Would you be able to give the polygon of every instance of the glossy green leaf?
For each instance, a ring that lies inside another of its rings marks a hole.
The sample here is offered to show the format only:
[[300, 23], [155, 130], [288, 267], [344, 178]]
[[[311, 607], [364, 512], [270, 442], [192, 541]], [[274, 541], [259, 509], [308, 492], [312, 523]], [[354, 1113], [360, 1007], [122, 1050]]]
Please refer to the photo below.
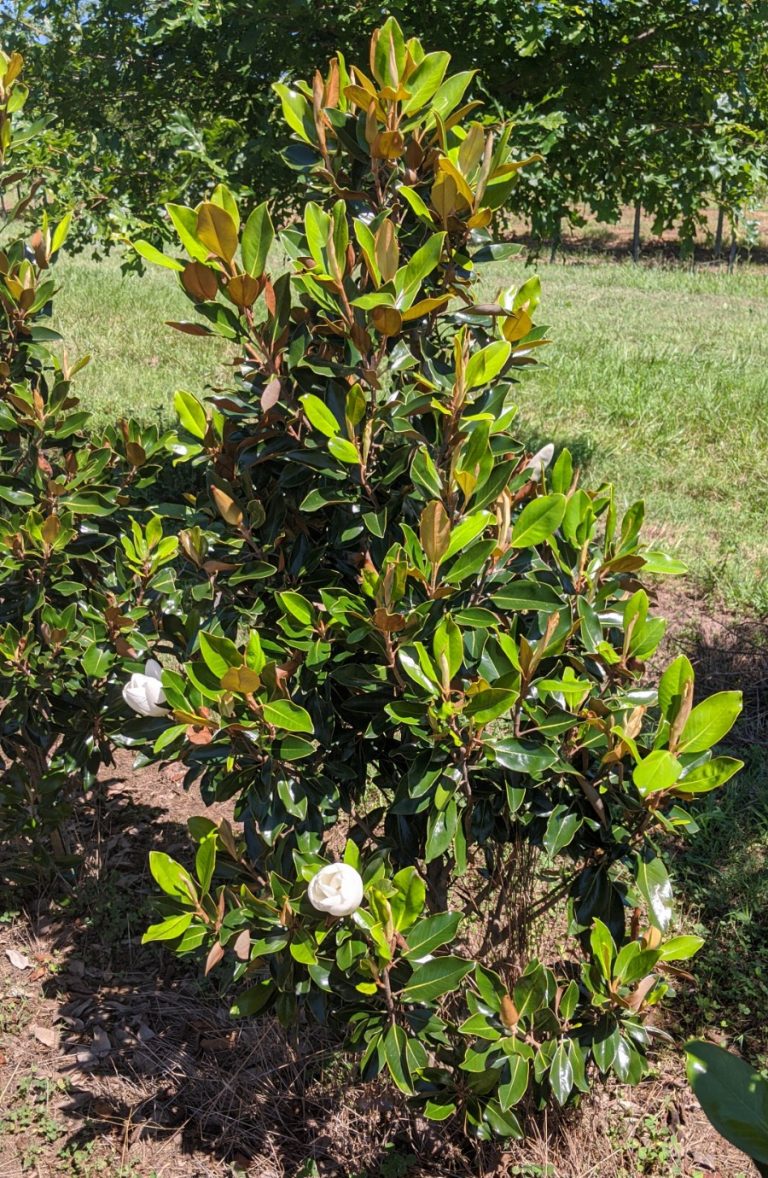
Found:
[[314, 728], [312, 720], [308, 712], [302, 707], [288, 700], [277, 700], [263, 703], [261, 712], [266, 722], [274, 727], [287, 732], [313, 734]]
[[645, 563], [643, 569], [644, 574], [649, 573], [659, 575], [679, 576], [688, 573], [688, 568], [683, 562], [660, 551], [647, 551], [642, 554]]
[[550, 1066], [549, 1077], [553, 1093], [557, 1101], [561, 1106], [565, 1104], [572, 1090], [574, 1078], [573, 1067], [566, 1043], [562, 1040], [557, 1046]]
[[671, 723], [677, 714], [687, 684], [694, 684], [694, 674], [692, 666], [688, 658], [684, 655], [680, 655], [665, 669], [659, 681], [658, 694], [659, 705], [666, 719]]
[[721, 740], [729, 732], [742, 710], [742, 693], [738, 691], [725, 691], [714, 694], [693, 708], [682, 732], [678, 752], [683, 753], [696, 753], [706, 751]]
[[425, 859], [428, 863], [433, 861], [448, 851], [456, 834], [459, 818], [459, 812], [455, 799], [451, 799], [444, 808], [430, 813], [427, 826], [427, 835], [425, 845]]
[[507, 1061], [508, 1077], [499, 1085], [498, 1096], [501, 1109], [505, 1112], [521, 1101], [528, 1088], [529, 1078], [529, 1065], [527, 1060], [518, 1055], [511, 1055]]
[[274, 241], [275, 234], [267, 203], [263, 202], [252, 211], [245, 224], [241, 240], [241, 249], [243, 265], [246, 271], [255, 278], [261, 277], [266, 267], [268, 255]]
[[283, 116], [286, 122], [294, 133], [306, 143], [312, 143], [312, 118], [309, 104], [301, 93], [282, 83], [274, 83], [273, 88], [280, 98]]
[[287, 614], [304, 626], [313, 626], [315, 618], [315, 611], [312, 605], [303, 595], [294, 591], [284, 591], [275, 595], [277, 599]]
[[529, 967], [516, 983], [513, 990], [513, 998], [520, 1020], [527, 1020], [545, 1004], [547, 989], [546, 977], [543, 968], [537, 963], [533, 967]]
[[636, 881], [639, 889], [648, 905], [650, 920], [662, 933], [668, 929], [672, 914], [672, 889], [667, 870], [662, 859], [649, 850], [647, 854], [639, 856], [636, 861]]
[[217, 835], [217, 829], [215, 828], [207, 833], [199, 842], [195, 863], [197, 877], [201, 892], [204, 896], [208, 893], [212, 879], [216, 861]]
[[435, 632], [433, 639], [433, 649], [435, 661], [439, 669], [443, 664], [443, 659], [447, 672], [449, 682], [457, 675], [463, 663], [463, 641], [461, 632], [452, 618], [444, 617]]
[[720, 787], [724, 784], [743, 768], [744, 762], [737, 759], [725, 756], [719, 756], [693, 768], [683, 774], [676, 783], [675, 790], [677, 794], [698, 794], [705, 793]]
[[163, 253], [150, 243], [141, 239], [133, 242], [133, 247], [140, 256], [152, 263], [171, 270], [180, 272], [184, 270], [184, 265], [176, 260]]
[[182, 425], [193, 436], [201, 440], [205, 438], [208, 427], [207, 417], [205, 409], [193, 394], [179, 389], [174, 395], [174, 406]]
[[715, 1044], [702, 1041], [689, 1041], [685, 1048], [688, 1058], [687, 1069], [689, 1082], [706, 1115], [718, 1132], [749, 1157], [764, 1165], [768, 1165], [768, 1081], [736, 1055]]
[[221, 679], [230, 668], [236, 668], [243, 665], [243, 657], [233, 642], [223, 636], [201, 631], [199, 638], [200, 653], [206, 665], [216, 678]]
[[445, 233], [432, 234], [425, 245], [416, 250], [407, 264], [396, 276], [395, 282], [398, 293], [396, 304], [399, 308], [405, 309], [411, 305], [419, 291], [422, 284], [438, 265], [441, 258]]
[[307, 394], [299, 398], [301, 404], [308, 419], [315, 429], [330, 439], [339, 433], [340, 426], [332, 412], [321, 399], [313, 394]]
[[406, 1050], [407, 1037], [405, 1032], [399, 1024], [393, 1023], [389, 1028], [384, 1039], [384, 1051], [387, 1067], [391, 1077], [398, 1088], [407, 1095], [412, 1094], [413, 1090], [408, 1068]]
[[655, 750], [648, 754], [635, 768], [633, 774], [633, 780], [642, 797], [646, 797], [654, 793], [671, 788], [679, 778], [683, 770], [683, 766], [674, 755], [664, 750]]
[[187, 207], [175, 204], [167, 204], [166, 209], [179, 237], [190, 256], [195, 260], [203, 262], [207, 260], [209, 251], [203, 242], [199, 239], [197, 231], [197, 214], [195, 210]]
[[659, 951], [659, 959], [663, 961], [674, 961], [689, 960], [702, 948], [705, 942], [701, 937], [690, 935], [682, 935], [673, 938], [661, 945]]
[[590, 934], [590, 946], [593, 955], [599, 965], [604, 978], [610, 979], [613, 972], [613, 961], [615, 953], [615, 944], [609, 929], [601, 919], [595, 919]]
[[432, 100], [431, 109], [443, 119], [457, 108], [477, 71], [471, 70], [462, 72], [450, 75], [439, 87]]
[[425, 884], [415, 867], [407, 867], [393, 875], [392, 882], [397, 891], [389, 899], [395, 928], [401, 931], [409, 929], [416, 919], [420, 916], [424, 906], [426, 891]]
[[83, 668], [90, 677], [100, 679], [106, 675], [114, 661], [114, 656], [111, 651], [104, 649], [93, 643], [88, 648], [83, 657]]
[[505, 768], [521, 774], [540, 774], [553, 765], [557, 759], [556, 753], [549, 747], [509, 738], [488, 742], [488, 747], [493, 750], [494, 758], [496, 762]]
[[438, 948], [451, 942], [455, 937], [462, 918], [461, 912], [445, 912], [430, 916], [420, 921], [409, 930], [406, 936], [408, 949], [404, 956], [406, 960], [415, 961], [432, 953]]
[[566, 498], [561, 493], [552, 495], [537, 497], [524, 508], [515, 523], [510, 540], [511, 547], [526, 548], [536, 545], [549, 538], [557, 529], [562, 521], [565, 512]]
[[167, 917], [161, 922], [150, 926], [143, 934], [141, 943], [145, 944], [158, 941], [173, 940], [179, 937], [187, 930], [193, 919], [193, 913], [189, 912], [183, 914]]
[[465, 549], [488, 527], [496, 524], [496, 518], [493, 513], [484, 511], [474, 513], [463, 520], [451, 531], [450, 541], [443, 560], [448, 560], [457, 553]]
[[328, 450], [336, 459], [350, 465], [359, 465], [361, 461], [360, 455], [354, 444], [350, 441], [344, 438], [338, 437], [331, 437], [328, 442]]
[[188, 871], [180, 864], [164, 852], [151, 851], [149, 855], [149, 865], [152, 876], [163, 892], [181, 901], [195, 903], [197, 899], [197, 891], [193, 880]]
[[501, 688], [488, 688], [478, 692], [469, 698], [465, 708], [465, 713], [473, 719], [476, 724], [484, 725], [498, 718], [511, 710], [519, 697], [519, 693]]
[[511, 344], [505, 341], [496, 341], [477, 351], [472, 354], [467, 364], [465, 374], [465, 385], [468, 390], [491, 383], [502, 370], [509, 359], [512, 350]]
[[400, 993], [401, 1000], [407, 1003], [427, 1003], [445, 994], [456, 990], [462, 981], [473, 968], [473, 962], [452, 956], [435, 958], [416, 968], [410, 980]]
[[232, 1017], [250, 1017], [260, 1012], [271, 1000], [275, 993], [275, 983], [270, 977], [259, 982], [238, 996], [231, 1007], [229, 1012]]

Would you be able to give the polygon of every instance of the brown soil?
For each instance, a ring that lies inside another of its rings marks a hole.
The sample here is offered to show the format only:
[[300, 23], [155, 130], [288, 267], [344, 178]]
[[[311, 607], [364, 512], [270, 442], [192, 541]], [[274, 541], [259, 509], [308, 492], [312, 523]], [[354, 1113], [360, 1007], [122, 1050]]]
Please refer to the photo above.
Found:
[[699, 699], [723, 690], [740, 690], [743, 694], [743, 712], [733, 732], [734, 742], [761, 748], [768, 747], [768, 618], [749, 615], [736, 615], [708, 601], [705, 609], [693, 586], [671, 580], [661, 582], [658, 592], [655, 612], [668, 620], [667, 635], [655, 663], [654, 670], [661, 669], [675, 654], [686, 653], [696, 670], [696, 694]]
[[[627, 207], [622, 210], [619, 221], [614, 224], [599, 223], [584, 209], [580, 210], [587, 223], [582, 227], [571, 227], [563, 220], [562, 237], [557, 251], [564, 256], [576, 256], [582, 259], [591, 255], [602, 257], [609, 255], [621, 261], [631, 255], [634, 226], [634, 209]], [[643, 260], [659, 263], [675, 262], [681, 258], [681, 245], [678, 230], [674, 227], [659, 234], [652, 233], [652, 220], [644, 214], [641, 219], [641, 256]], [[685, 260], [725, 267], [728, 263], [730, 240], [728, 225], [724, 227], [722, 251], [718, 258], [713, 250], [717, 219], [717, 209], [705, 209], [706, 228], [700, 231], [695, 242], [694, 257]], [[763, 265], [768, 264], [768, 208], [750, 212], [750, 218], [758, 224], [758, 243], [750, 251], [740, 245], [737, 256], [740, 263], [746, 261]], [[537, 252], [547, 253], [551, 247], [551, 241], [539, 241], [532, 236], [526, 223], [513, 218], [509, 226], [512, 240], [520, 242]]]
[[[663, 1049], [652, 1077], [635, 1090], [615, 1085], [599, 1089], [576, 1110], [531, 1123], [526, 1143], [505, 1148], [472, 1146], [449, 1126], [433, 1126], [418, 1118], [382, 1081], [362, 1086], [354, 1081], [354, 1066], [334, 1057], [321, 1032], [312, 1029], [290, 1039], [271, 1019], [240, 1023], [229, 1019], [227, 997], [215, 975], [203, 980], [198, 961], [179, 961], [157, 945], [140, 946], [141, 932], [150, 920], [152, 884], [145, 865], [150, 848], [189, 858], [185, 820], [205, 810], [197, 793], [186, 793], [172, 770], [131, 772], [129, 755], [120, 753], [115, 768], [80, 812], [71, 838], [88, 852], [67, 899], [52, 890], [0, 922], [0, 1178], [34, 1174], [42, 1178], [92, 1178], [104, 1172], [119, 1178], [203, 1178], [246, 1175], [256, 1178], [512, 1178], [632, 1178], [636, 1175], [739, 1178], [755, 1171], [712, 1130], [687, 1086], [678, 1053]], [[768, 674], [755, 674], [756, 631], [725, 615], [705, 617], [687, 589], [665, 589], [659, 611], [672, 619], [670, 650], [686, 648], [698, 666], [700, 684], [706, 691], [747, 681], [749, 692], [745, 737], [762, 744], [768, 735], [765, 693]], [[231, 817], [230, 806], [206, 811], [213, 817]]]

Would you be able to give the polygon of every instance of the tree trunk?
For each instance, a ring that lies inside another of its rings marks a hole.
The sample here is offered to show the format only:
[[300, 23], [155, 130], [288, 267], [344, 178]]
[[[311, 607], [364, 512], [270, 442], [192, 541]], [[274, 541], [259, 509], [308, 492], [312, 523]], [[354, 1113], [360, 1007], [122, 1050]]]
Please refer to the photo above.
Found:
[[642, 208], [639, 202], [635, 205], [632, 251], [633, 262], [638, 263], [640, 256], [640, 229]]
[[728, 273], [732, 275], [737, 258], [738, 249], [735, 231], [732, 231], [731, 243], [729, 252], [728, 265]]
[[426, 874], [426, 879], [428, 898], [428, 905], [430, 912], [445, 912], [449, 907], [448, 891], [451, 877], [451, 865], [442, 856], [427, 865]]
[[553, 235], [551, 245], [550, 256], [549, 260], [551, 265], [555, 262], [557, 257], [557, 253], [560, 248], [562, 238], [561, 231], [561, 218], [558, 218], [556, 228]]
[[718, 209], [718, 215], [714, 243], [714, 259], [720, 259], [722, 252], [722, 246], [725, 210], [722, 204]]

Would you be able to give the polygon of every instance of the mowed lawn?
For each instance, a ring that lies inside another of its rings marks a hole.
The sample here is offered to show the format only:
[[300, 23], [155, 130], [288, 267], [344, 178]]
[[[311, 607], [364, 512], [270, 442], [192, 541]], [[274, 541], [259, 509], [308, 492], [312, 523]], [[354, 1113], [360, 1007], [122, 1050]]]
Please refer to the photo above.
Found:
[[[664, 545], [685, 559], [702, 587], [721, 596], [728, 605], [768, 609], [768, 275], [760, 268], [743, 267], [733, 275], [710, 270], [697, 271], [592, 261], [540, 266], [544, 294], [537, 321], [550, 325], [552, 345], [539, 353], [542, 363], [524, 374], [519, 393], [519, 436], [533, 446], [549, 440], [570, 447], [590, 480], [613, 480], [623, 504], [644, 496], [648, 521]], [[227, 352], [220, 344], [182, 335], [165, 326], [164, 320], [190, 318], [190, 307], [171, 272], [153, 269], [141, 279], [121, 274], [117, 258], [99, 261], [79, 257], [63, 259], [58, 271], [63, 286], [55, 305], [55, 324], [64, 334], [70, 354], [91, 353], [92, 363], [77, 380], [81, 395], [101, 421], [123, 414], [170, 422], [173, 390], [182, 387], [202, 395], [208, 382], [225, 383]], [[487, 268], [482, 284], [483, 298], [531, 273], [521, 262]]]

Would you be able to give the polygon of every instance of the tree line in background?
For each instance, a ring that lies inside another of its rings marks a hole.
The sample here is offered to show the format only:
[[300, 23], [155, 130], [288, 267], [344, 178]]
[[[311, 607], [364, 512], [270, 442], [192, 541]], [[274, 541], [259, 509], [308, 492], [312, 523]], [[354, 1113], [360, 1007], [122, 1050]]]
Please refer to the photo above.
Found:
[[[642, 207], [654, 220], [654, 233], [676, 224], [683, 242], [692, 242], [708, 205], [721, 209], [714, 248], [719, 252], [726, 224], [734, 238], [742, 231], [744, 210], [761, 195], [765, 179], [768, 112], [768, 4], [763, 0], [607, 0], [578, 4], [557, 0], [478, 0], [451, 6], [439, 0], [395, 0], [386, 7], [409, 33], [428, 36], [431, 45], [450, 51], [456, 68], [473, 73], [465, 101], [480, 103], [474, 117], [513, 119], [518, 150], [543, 155], [514, 192], [511, 212], [526, 219], [534, 236], [558, 244], [562, 223], [580, 224], [585, 209], [603, 223], [617, 221], [623, 206]], [[79, 205], [79, 239], [109, 243], [126, 236], [159, 234], [164, 201], [198, 201], [213, 177], [225, 179], [246, 205], [270, 198], [284, 211], [300, 201], [300, 156], [281, 154], [281, 127], [272, 80], [312, 79], [316, 63], [331, 57], [340, 43], [359, 58], [383, 12], [379, 3], [301, 0], [0, 0], [6, 38], [22, 50], [39, 83], [32, 115], [48, 120], [46, 151], [55, 146], [59, 165], [50, 187], [66, 203]]]

